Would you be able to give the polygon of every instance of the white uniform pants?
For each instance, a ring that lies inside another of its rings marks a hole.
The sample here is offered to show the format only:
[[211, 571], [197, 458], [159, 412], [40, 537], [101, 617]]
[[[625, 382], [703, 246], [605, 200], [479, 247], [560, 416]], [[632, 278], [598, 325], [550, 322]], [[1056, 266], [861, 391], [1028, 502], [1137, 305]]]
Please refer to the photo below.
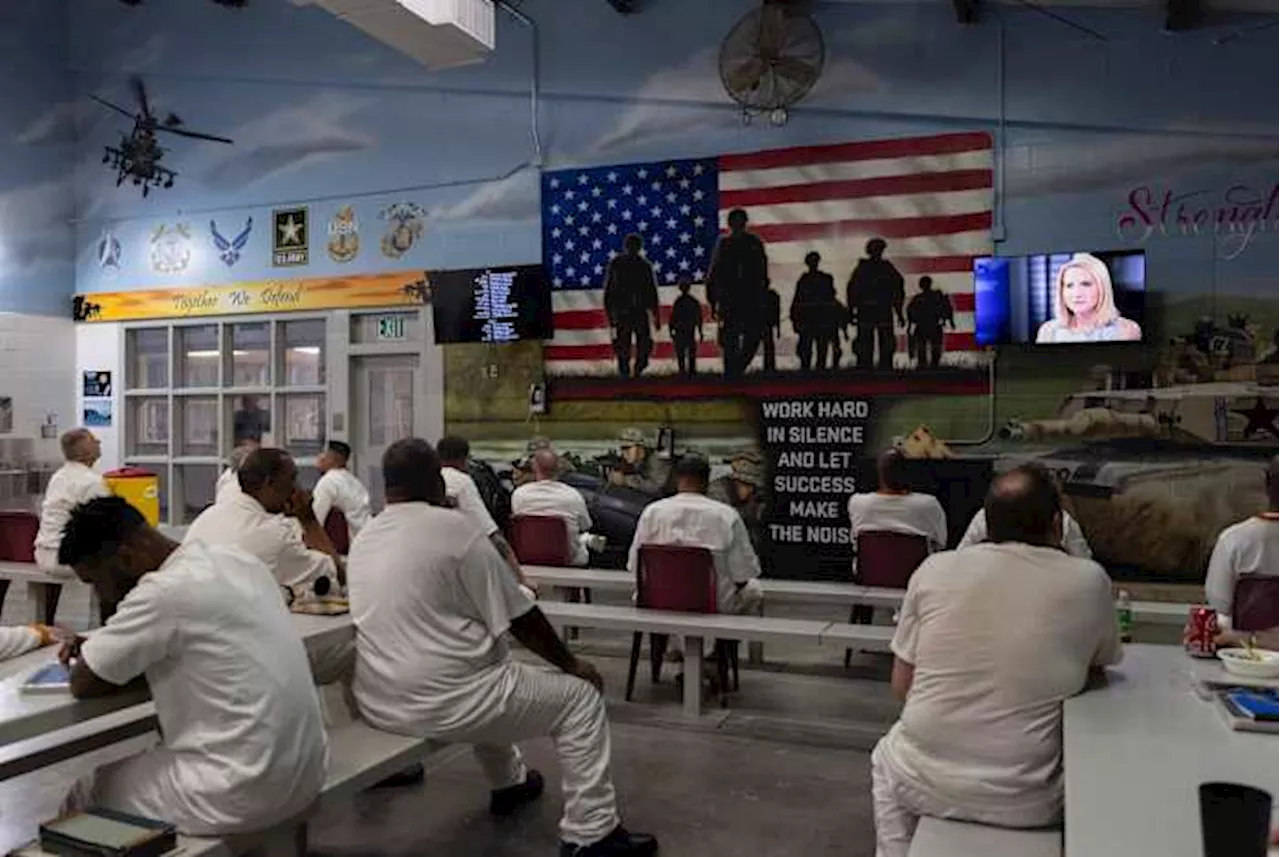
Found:
[[224, 835], [262, 830], [300, 813], [317, 798], [320, 782], [311, 794], [279, 794], [280, 805], [274, 807], [261, 802], [250, 815], [232, 818], [225, 811], [206, 806], [207, 812], [198, 812], [191, 796], [182, 794], [174, 783], [174, 768], [180, 763], [172, 752], [163, 747], [156, 747], [140, 754], [101, 766], [77, 782], [65, 799], [62, 809], [63, 814], [94, 808], [107, 808], [148, 818], [164, 820], [175, 825], [180, 833], [191, 835]]
[[871, 754], [872, 793], [876, 841], [875, 857], [906, 857], [919, 820], [920, 814], [900, 800], [896, 780], [885, 765], [885, 739], [881, 738]]
[[962, 808], [920, 789], [897, 775], [886, 759], [893, 752], [889, 744], [893, 737], [892, 732], [878, 742], [871, 755], [873, 805], [876, 834], [876, 857], [906, 857], [920, 817], [924, 816], [1015, 828], [1044, 828], [1060, 823], [1060, 807], [1030, 803], [1016, 812], [1005, 808], [1000, 812], [984, 811], [970, 807]]
[[494, 790], [523, 783], [527, 770], [516, 742], [550, 735], [553, 741], [562, 770], [564, 810], [560, 825], [561, 840], [578, 845], [589, 845], [607, 836], [619, 823], [615, 794], [609, 770], [611, 752], [610, 737], [603, 697], [587, 682], [573, 676], [513, 661], [506, 667], [514, 672], [513, 685], [501, 708], [477, 724], [442, 733], [430, 732], [430, 737], [444, 741], [471, 744]]

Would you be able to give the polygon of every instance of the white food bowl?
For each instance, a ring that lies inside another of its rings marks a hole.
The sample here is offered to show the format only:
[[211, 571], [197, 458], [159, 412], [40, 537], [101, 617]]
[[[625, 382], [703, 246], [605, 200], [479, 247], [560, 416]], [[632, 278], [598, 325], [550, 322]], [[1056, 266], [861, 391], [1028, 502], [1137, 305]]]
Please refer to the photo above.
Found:
[[1258, 649], [1252, 650], [1252, 654], [1259, 659], [1249, 659], [1248, 650], [1241, 648], [1227, 648], [1218, 650], [1217, 655], [1229, 673], [1256, 678], [1276, 678], [1280, 673], [1280, 653]]

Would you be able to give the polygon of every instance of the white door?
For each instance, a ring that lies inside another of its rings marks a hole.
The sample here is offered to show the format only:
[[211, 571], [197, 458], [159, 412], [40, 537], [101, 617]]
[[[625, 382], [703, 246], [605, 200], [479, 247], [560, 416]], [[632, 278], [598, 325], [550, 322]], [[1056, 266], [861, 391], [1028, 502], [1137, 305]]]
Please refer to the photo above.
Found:
[[419, 394], [419, 361], [416, 355], [358, 357], [352, 358], [352, 373], [353, 407], [351, 433], [356, 473], [369, 492], [373, 511], [379, 512], [385, 503], [381, 461], [386, 448], [395, 441], [412, 436], [421, 436], [426, 427]]

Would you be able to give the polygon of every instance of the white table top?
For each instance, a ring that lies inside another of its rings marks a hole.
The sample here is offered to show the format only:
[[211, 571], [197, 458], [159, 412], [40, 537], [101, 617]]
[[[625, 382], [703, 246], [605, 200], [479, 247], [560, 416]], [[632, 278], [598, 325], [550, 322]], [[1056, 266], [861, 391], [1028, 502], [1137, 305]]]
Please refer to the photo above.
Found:
[[[21, 692], [20, 687], [31, 671], [56, 659], [57, 647], [46, 647], [0, 664], [0, 747], [55, 731], [111, 713], [138, 706], [140, 716], [149, 716], [154, 713], [146, 703], [148, 698], [145, 692], [122, 693], [91, 700], [76, 700], [68, 694], [30, 694]], [[332, 617], [293, 614], [293, 622], [309, 651], [328, 646], [354, 636], [354, 628], [348, 615]]]
[[1148, 854], [1163, 857], [1201, 857], [1198, 786], [1202, 782], [1222, 780], [1253, 785], [1277, 795], [1277, 736], [1230, 731], [1211, 702], [1196, 697], [1191, 684], [1191, 668], [1205, 669], [1176, 646], [1126, 645], [1125, 662], [1108, 673], [1108, 685], [1070, 699], [1064, 704], [1065, 828], [1066, 857], [1135, 857]]

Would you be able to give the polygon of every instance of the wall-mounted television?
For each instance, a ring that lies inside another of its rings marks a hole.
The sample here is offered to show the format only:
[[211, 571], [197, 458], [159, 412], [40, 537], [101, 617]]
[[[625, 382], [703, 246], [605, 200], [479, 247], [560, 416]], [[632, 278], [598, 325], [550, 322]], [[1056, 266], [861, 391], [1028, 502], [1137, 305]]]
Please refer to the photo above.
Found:
[[541, 265], [512, 266], [430, 272], [428, 276], [431, 290], [436, 343], [497, 343], [550, 339], [554, 332], [550, 284]]
[[981, 257], [974, 260], [975, 322], [977, 342], [981, 345], [1024, 343], [1043, 345], [1090, 343], [1140, 342], [1144, 339], [1145, 279], [1145, 253], [1140, 250], [1068, 252], [1005, 257]]

